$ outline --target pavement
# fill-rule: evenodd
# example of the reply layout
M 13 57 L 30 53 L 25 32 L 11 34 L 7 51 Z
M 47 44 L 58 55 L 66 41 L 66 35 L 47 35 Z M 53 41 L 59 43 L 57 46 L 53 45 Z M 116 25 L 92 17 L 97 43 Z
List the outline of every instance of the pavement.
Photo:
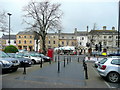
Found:
M 73 60 L 76 58 L 72 57 L 72 62 L 69 62 L 67 65 L 67 61 L 64 68 L 64 63 L 62 60 L 60 63 L 60 71 L 58 74 L 58 63 L 56 62 L 52 62 L 52 64 L 46 63 L 44 63 L 43 68 L 39 68 L 41 67 L 39 65 L 33 66 L 36 68 L 31 67 L 27 69 L 27 74 L 25 75 L 22 74 L 21 71 L 18 70 L 15 75 L 13 72 L 13 75 L 3 77 L 3 88 L 110 88 L 110 86 L 105 82 L 104 81 L 98 74 L 96 70 L 93 65 L 94 65 L 94 60 L 88 60 L 86 61 L 88 69 L 88 79 L 85 79 L 84 69 L 83 66 L 82 61 L 78 62 L 77 60 L 79 59 Z M 14 78 L 13 76 L 14 74 Z

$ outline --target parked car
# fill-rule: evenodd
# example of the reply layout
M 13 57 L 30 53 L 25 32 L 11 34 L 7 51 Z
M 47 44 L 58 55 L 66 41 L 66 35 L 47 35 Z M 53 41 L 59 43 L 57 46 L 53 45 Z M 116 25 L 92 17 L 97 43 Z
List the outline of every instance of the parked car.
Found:
M 20 63 L 20 66 L 23 67 L 24 65 L 27 66 L 31 66 L 32 64 L 32 63 L 31 59 L 27 58 L 25 58 L 22 56 L 18 54 L 14 53 L 7 53 L 10 57 L 18 59 Z
M 105 58 L 100 61 L 98 65 L 97 71 L 99 72 L 100 76 L 105 77 L 106 77 L 108 81 L 113 82 L 118 82 L 120 79 L 120 58 L 112 57 L 113 58 L 109 57 L 107 58 Z
M 40 63 L 41 63 L 41 59 L 43 63 L 44 61 L 44 60 L 33 52 L 34 53 L 27 53 L 23 55 L 24 58 L 28 58 L 31 59 L 33 64 Z
M 5 71 L 17 71 L 18 68 L 20 63 L 19 60 L 18 60 L 14 58 L 9 57 L 7 54 L 1 51 L 0 52 L 0 62 L 2 65 L 2 69 L 3 73 Z
M 104 58 L 99 58 L 97 59 L 99 60 L 95 61 L 94 65 L 97 69 L 99 62 Z
M 48 62 L 52 60 L 50 57 L 46 56 L 43 54 L 39 54 L 40 57 L 44 59 L 44 62 Z

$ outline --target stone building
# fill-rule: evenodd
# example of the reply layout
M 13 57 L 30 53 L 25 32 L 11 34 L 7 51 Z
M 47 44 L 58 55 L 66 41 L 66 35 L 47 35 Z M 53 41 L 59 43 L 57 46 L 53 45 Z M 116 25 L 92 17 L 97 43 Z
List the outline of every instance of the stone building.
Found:
M 38 51 L 40 47 L 40 45 L 36 45 L 36 37 L 34 36 L 36 36 L 34 32 L 32 31 L 23 31 L 19 32 L 16 36 L 16 42 L 18 49 L 24 49 L 28 51 Z M 38 47 L 37 48 L 37 46 L 38 46 Z
M 116 49 L 118 45 L 118 31 L 114 29 L 116 28 L 114 27 L 113 26 L 111 30 L 107 30 L 105 25 L 104 27 L 103 25 L 103 30 L 91 30 L 88 35 L 88 42 L 90 46 L 88 46 L 92 48 L 92 52 L 93 50 L 94 52 L 96 43 L 99 48 L 101 42 L 102 48 L 102 52 L 103 50 L 104 49 L 105 49 L 109 52 L 115 52 L 116 51 L 115 47 Z

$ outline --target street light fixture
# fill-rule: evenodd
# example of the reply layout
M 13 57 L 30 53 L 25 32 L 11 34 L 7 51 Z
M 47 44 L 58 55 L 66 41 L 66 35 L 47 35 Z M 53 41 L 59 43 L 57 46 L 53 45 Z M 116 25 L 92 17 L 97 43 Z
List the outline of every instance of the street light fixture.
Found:
M 9 16 L 9 41 L 8 42 L 10 46 L 10 17 L 12 14 L 11 13 L 7 13 Z

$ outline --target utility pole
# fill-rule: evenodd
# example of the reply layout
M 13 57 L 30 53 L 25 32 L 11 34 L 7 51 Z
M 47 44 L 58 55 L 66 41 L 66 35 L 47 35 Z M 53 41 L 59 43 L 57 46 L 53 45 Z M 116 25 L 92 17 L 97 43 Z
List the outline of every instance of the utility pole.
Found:
M 8 42 L 10 46 L 10 16 L 13 14 L 7 13 L 9 16 L 9 41 Z

